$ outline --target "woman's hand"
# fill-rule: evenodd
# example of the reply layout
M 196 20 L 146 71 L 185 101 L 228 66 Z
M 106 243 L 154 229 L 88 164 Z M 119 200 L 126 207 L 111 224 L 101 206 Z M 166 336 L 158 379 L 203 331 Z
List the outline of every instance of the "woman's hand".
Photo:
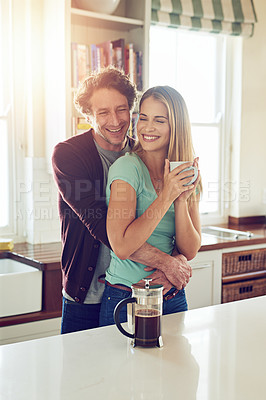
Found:
M 187 201 L 190 196 L 192 193 L 196 188 L 198 183 L 199 183 L 200 177 L 200 170 L 198 169 L 198 165 L 199 157 L 198 157 L 194 159 L 193 166 L 197 168 L 198 172 L 198 174 L 197 178 L 193 184 L 188 187 L 192 187 L 190 189 L 186 191 L 179 195 L 179 197 L 175 200 L 178 201 Z
M 184 184 L 189 183 L 191 179 L 191 172 L 187 171 L 181 172 L 186 168 L 190 167 L 194 164 L 192 162 L 188 162 L 177 167 L 170 172 L 170 163 L 168 159 L 166 159 L 164 169 L 164 186 L 160 196 L 163 198 L 161 199 L 173 202 L 183 194 L 187 193 L 187 192 L 191 193 L 194 188 L 194 184 L 188 186 L 184 186 Z M 189 197 L 189 195 L 186 196 Z

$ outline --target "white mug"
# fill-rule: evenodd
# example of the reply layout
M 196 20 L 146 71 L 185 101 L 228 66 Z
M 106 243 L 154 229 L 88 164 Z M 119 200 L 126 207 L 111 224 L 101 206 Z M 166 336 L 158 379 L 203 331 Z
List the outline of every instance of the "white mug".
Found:
M 180 172 L 189 171 L 189 170 L 193 171 L 192 175 L 187 176 L 190 177 L 192 177 L 191 181 L 185 184 L 184 185 L 184 186 L 188 186 L 194 183 L 196 180 L 198 176 L 198 170 L 196 167 L 192 166 L 185 168 Z M 171 162 L 170 163 L 170 171 L 171 171 L 177 167 L 188 162 L 189 161 L 173 161 Z

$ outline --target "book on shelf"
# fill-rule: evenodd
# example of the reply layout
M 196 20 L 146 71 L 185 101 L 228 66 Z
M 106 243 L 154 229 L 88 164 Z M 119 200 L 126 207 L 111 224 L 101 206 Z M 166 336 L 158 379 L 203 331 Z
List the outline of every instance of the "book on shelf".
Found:
M 89 123 L 86 118 L 78 116 L 79 117 L 73 116 L 72 120 L 73 124 L 73 135 L 77 135 L 77 134 L 85 132 L 92 128 L 92 127 Z
M 124 58 L 124 54 L 121 47 L 117 47 L 113 49 L 113 56 L 112 65 L 113 65 L 117 68 L 121 70 L 123 70 Z
M 71 43 L 72 67 L 72 87 L 77 88 L 79 84 L 85 77 L 88 73 L 101 70 L 100 69 L 109 65 L 113 65 L 118 68 L 124 71 L 136 85 L 138 90 L 142 90 L 142 51 L 135 51 L 133 43 L 125 44 L 125 40 L 123 38 L 111 41 L 110 40 L 97 44 L 86 45 L 78 43 Z
M 143 77 L 142 79 L 143 73 L 143 58 L 142 51 L 137 51 L 136 54 L 136 83 L 138 92 L 143 90 Z
M 132 137 L 136 139 L 137 138 L 136 127 L 138 119 L 138 112 L 136 111 L 135 110 L 132 114 L 131 122 L 129 128 L 128 134 L 131 138 Z
M 71 45 L 72 67 L 72 87 L 78 87 L 78 84 L 85 78 L 88 73 L 90 69 L 90 67 L 89 46 L 85 45 L 86 44 L 74 43 L 74 41 Z
M 125 66 L 125 39 L 119 39 L 111 42 L 110 40 L 97 44 L 91 44 L 91 57 L 98 60 L 96 62 L 92 62 L 92 70 L 96 71 L 103 67 L 105 67 L 109 65 L 113 65 L 118 68 L 124 70 Z
M 125 72 L 128 76 L 129 75 L 131 81 L 134 82 L 134 48 L 132 43 L 128 43 L 125 47 Z
M 111 64 L 112 64 L 113 60 L 113 49 L 112 42 L 110 41 L 105 41 L 105 42 L 96 45 L 100 49 L 100 51 L 101 67 L 106 67 Z
M 91 68 L 91 72 L 94 71 L 98 71 L 100 68 L 100 54 L 99 50 L 96 45 L 97 44 L 91 44 L 90 46 L 90 50 L 91 64 L 90 62 Z
M 119 38 L 121 39 L 114 40 L 110 43 L 112 43 L 113 55 L 113 59 L 112 64 L 116 67 L 120 69 L 125 70 L 125 41 L 123 38 Z
M 77 43 L 71 43 L 71 58 L 72 70 L 71 83 L 72 87 L 77 87 L 78 83 L 78 79 L 77 62 Z
M 142 91 L 143 87 L 142 74 L 142 64 L 143 62 L 142 51 L 134 51 L 134 45 L 131 43 L 126 45 L 125 50 L 125 73 L 129 75 L 130 79 L 136 84 L 137 88 L 138 91 Z

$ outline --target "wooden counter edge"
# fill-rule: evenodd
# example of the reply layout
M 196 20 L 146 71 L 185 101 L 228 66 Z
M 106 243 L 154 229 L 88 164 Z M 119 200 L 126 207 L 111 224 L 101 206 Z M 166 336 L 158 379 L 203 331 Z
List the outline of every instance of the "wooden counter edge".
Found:
M 17 315 L 5 317 L 0 318 L 0 328 L 3 327 L 14 325 L 22 324 L 26 323 L 39 321 L 49 319 L 61 317 L 62 313 L 61 310 L 59 311 L 48 312 L 42 311 L 32 313 Z
M 242 240 L 236 239 L 229 242 L 230 241 L 219 242 L 211 244 L 203 244 L 199 250 L 201 253 L 201 251 L 205 251 L 218 250 L 226 248 L 231 248 L 245 246 L 251 246 L 259 244 L 265 244 L 266 247 L 266 237 L 254 238 L 251 237 L 250 239 L 246 239 Z

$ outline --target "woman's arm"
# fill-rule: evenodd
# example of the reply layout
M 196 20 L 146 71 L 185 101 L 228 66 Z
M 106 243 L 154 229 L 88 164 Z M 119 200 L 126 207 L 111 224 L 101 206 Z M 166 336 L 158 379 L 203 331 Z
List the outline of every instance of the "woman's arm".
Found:
M 121 259 L 126 259 L 146 242 L 169 208 L 173 201 L 167 196 L 158 196 L 155 200 L 140 217 L 136 218 L 136 193 L 131 185 L 121 180 L 114 180 L 111 186 L 111 192 L 107 216 L 107 233 L 112 248 L 116 255 Z
M 200 193 L 197 193 L 193 201 L 189 203 L 188 200 L 189 198 L 196 189 L 199 182 L 201 178 L 199 169 L 198 168 L 198 164 L 199 158 L 195 158 L 193 164 L 198 170 L 198 176 L 192 188 L 186 192 L 182 193 L 174 202 L 175 212 L 176 243 L 176 246 L 179 252 L 185 256 L 189 260 L 193 259 L 196 255 L 201 245 L 201 228 L 199 210 Z
M 137 202 L 135 189 L 128 183 L 118 178 L 112 182 L 107 217 L 107 233 L 112 249 L 120 259 L 127 259 L 133 253 L 142 246 L 151 235 L 173 202 L 179 197 L 185 196 L 186 193 L 191 193 L 195 185 L 183 186 L 191 178 L 185 178 L 183 173 L 179 173 L 183 167 L 178 167 L 169 173 L 169 160 L 166 159 L 164 169 L 164 185 L 162 190 L 158 196 L 142 215 L 136 219 L 136 208 Z
M 145 234 L 148 238 L 156 227 L 156 221 L 152 216 L 152 212 L 156 213 L 160 220 L 164 216 L 160 207 L 157 211 L 155 207 L 159 202 L 158 198 L 148 209 L 141 217 L 135 220 L 136 206 L 136 193 L 132 186 L 120 180 L 115 180 L 111 186 L 111 195 L 108 209 L 107 220 L 107 232 L 113 250 L 119 258 L 128 259 L 141 263 L 150 267 L 150 271 L 154 269 L 161 271 L 162 275 L 154 274 L 150 275 L 154 281 L 164 285 L 165 289 L 169 289 L 170 285 L 169 280 L 171 284 L 180 289 L 186 286 L 191 276 L 191 268 L 184 256 L 180 255 L 173 257 L 146 243 Z M 145 229 L 138 231 L 134 227 L 136 221 L 139 227 L 144 224 Z M 123 240 L 123 235 L 126 230 L 127 232 Z M 128 254 L 124 254 L 127 250 Z M 131 229 L 126 229 L 130 226 Z M 117 246 L 115 250 L 114 246 Z
M 179 252 L 185 256 L 189 260 L 195 257 L 201 245 L 201 228 L 199 212 L 199 203 L 200 193 L 196 197 L 195 201 L 193 201 L 189 207 L 187 200 L 176 200 L 174 204 L 175 210 L 176 241 L 176 245 Z

